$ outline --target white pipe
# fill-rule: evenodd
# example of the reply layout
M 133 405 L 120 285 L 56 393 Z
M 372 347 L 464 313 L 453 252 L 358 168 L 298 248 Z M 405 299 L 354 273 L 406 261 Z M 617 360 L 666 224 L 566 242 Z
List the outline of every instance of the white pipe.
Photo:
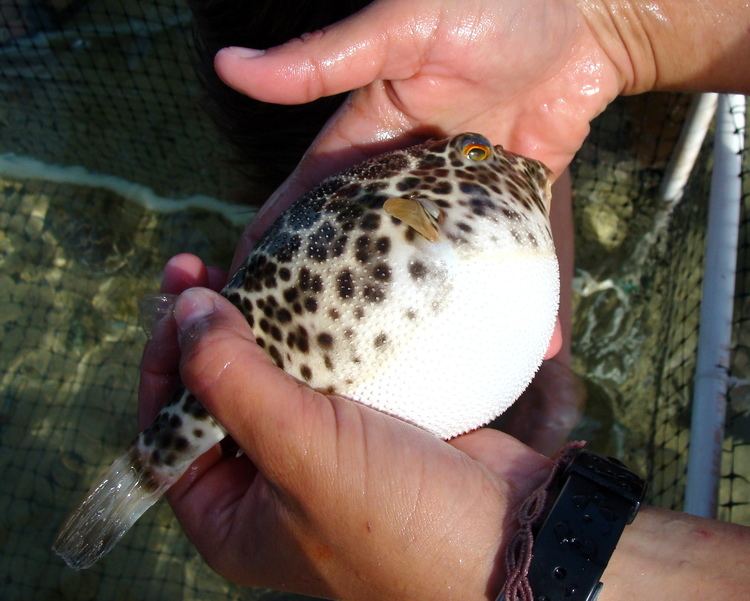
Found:
M 694 383 L 687 479 L 684 508 L 686 512 L 705 517 L 715 517 L 716 513 L 725 415 L 731 340 L 737 246 L 740 215 L 742 152 L 744 143 L 745 97 L 737 95 L 721 95 L 719 99 L 714 147 L 714 163 L 710 194 L 696 371 Z
M 694 96 L 678 140 L 662 179 L 659 196 L 663 201 L 671 205 L 676 204 L 682 197 L 684 190 L 712 121 L 716 110 L 718 94 L 714 93 L 705 93 Z
M 631 260 L 635 265 L 643 265 L 653 246 L 669 225 L 673 211 L 682 198 L 688 181 L 716 111 L 718 94 L 714 93 L 694 94 L 679 137 L 663 174 L 658 196 L 662 202 L 656 215 L 650 232 L 646 233 L 632 255 Z

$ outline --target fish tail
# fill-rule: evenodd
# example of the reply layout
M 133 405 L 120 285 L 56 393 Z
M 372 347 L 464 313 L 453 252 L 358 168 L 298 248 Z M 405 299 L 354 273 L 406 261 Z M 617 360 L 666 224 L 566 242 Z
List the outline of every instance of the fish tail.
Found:
M 53 549 L 72 569 L 86 569 L 111 550 L 143 513 L 159 500 L 197 458 L 226 436 L 226 432 L 206 411 L 189 391 L 185 390 L 160 412 L 151 426 L 139 434 L 126 453 L 116 459 L 78 507 L 67 518 L 56 538 Z

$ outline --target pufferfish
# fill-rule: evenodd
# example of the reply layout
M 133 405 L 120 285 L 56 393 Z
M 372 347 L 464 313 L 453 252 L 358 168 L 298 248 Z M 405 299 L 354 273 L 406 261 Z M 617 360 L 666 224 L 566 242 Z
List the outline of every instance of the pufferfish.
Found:
M 221 292 L 245 315 L 258 343 L 279 367 L 319 391 L 341 395 L 402 419 L 447 439 L 484 425 L 508 408 L 527 386 L 541 363 L 553 331 L 559 299 L 558 267 L 549 223 L 550 172 L 542 163 L 505 151 L 478 134 L 466 133 L 447 139 L 435 140 L 375 157 L 328 179 L 296 201 L 267 232 Z M 188 390 L 182 390 L 158 415 L 152 425 L 141 433 L 66 521 L 55 543 L 55 550 L 73 568 L 86 568 L 110 550 L 139 517 L 185 472 L 191 463 L 228 434 Z

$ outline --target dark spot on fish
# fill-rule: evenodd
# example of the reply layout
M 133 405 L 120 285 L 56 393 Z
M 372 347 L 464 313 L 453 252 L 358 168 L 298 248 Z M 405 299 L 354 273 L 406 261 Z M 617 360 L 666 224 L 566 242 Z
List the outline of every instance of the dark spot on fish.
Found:
M 236 292 L 232 292 L 227 298 L 234 306 L 241 310 L 242 308 L 242 297 Z
M 362 220 L 360 227 L 364 230 L 372 231 L 377 229 L 380 225 L 381 217 L 378 213 L 370 212 L 365 215 Z
M 299 326 L 297 332 L 296 344 L 299 350 L 304 353 L 309 353 L 309 337 L 307 331 L 303 326 Z
M 387 340 L 387 335 L 384 333 L 380 333 L 380 334 L 376 336 L 374 340 L 374 344 L 375 348 L 380 348 L 384 346 L 386 344 Z
M 350 299 L 354 297 L 355 291 L 354 284 L 351 272 L 347 269 L 343 269 L 337 276 L 337 286 L 338 294 L 341 299 Z
M 484 186 L 474 183 L 470 183 L 465 181 L 459 182 L 459 189 L 465 194 L 473 196 L 475 195 L 477 196 L 484 197 L 488 196 L 488 191 Z
M 275 345 L 271 345 L 269 349 L 269 354 L 274 362 L 279 368 L 284 369 L 284 362 L 282 357 L 278 349 Z
M 375 266 L 372 273 L 374 278 L 380 281 L 386 281 L 390 280 L 391 274 L 391 270 L 389 266 L 385 263 L 381 262 Z
M 384 236 L 377 239 L 376 244 L 376 249 L 379 254 L 386 254 L 389 252 L 391 243 L 390 238 Z
M 292 303 L 297 299 L 299 295 L 299 290 L 295 286 L 291 288 L 287 288 L 283 293 L 284 298 L 287 303 Z
M 376 285 L 366 284 L 363 289 L 363 295 L 366 300 L 373 303 L 379 303 L 384 300 L 386 295 L 383 287 Z
M 410 261 L 409 268 L 409 272 L 412 278 L 416 280 L 420 280 L 424 279 L 427 273 L 427 268 L 422 262 L 418 260 Z
M 363 235 L 358 237 L 356 241 L 356 247 L 355 256 L 358 261 L 362 263 L 366 263 L 369 259 L 370 253 L 369 248 L 370 244 L 370 240 L 367 235 Z
M 333 341 L 334 341 L 333 337 L 330 333 L 324 332 L 317 335 L 317 342 L 322 348 L 329 349 L 333 346 Z
M 170 430 L 166 432 L 162 432 L 157 438 L 156 442 L 156 446 L 161 449 L 165 449 L 170 447 L 173 440 L 173 436 Z
M 444 195 L 450 194 L 453 190 L 452 184 L 447 181 L 440 181 L 432 187 L 432 192 L 437 194 Z
M 331 250 L 333 257 L 339 257 L 345 251 L 346 245 L 348 241 L 348 236 L 345 234 L 343 234 L 337 238 L 334 243 Z
M 431 152 L 419 160 L 418 166 L 420 169 L 433 170 L 444 166 L 446 162 L 444 156 Z
M 290 234 L 285 232 L 281 232 L 275 236 L 267 238 L 273 241 L 267 249 L 269 253 L 282 263 L 286 263 L 291 262 L 301 245 L 302 240 L 299 234 Z
M 298 276 L 298 284 L 299 288 L 303 291 L 307 291 L 310 289 L 311 281 L 311 275 L 309 269 L 305 267 L 302 267 Z
M 309 381 L 312 377 L 312 372 L 309 366 L 308 366 L 304 364 L 300 366 L 300 372 L 303 378 L 307 381 Z
M 374 181 L 365 185 L 365 191 L 371 194 L 373 194 L 383 190 L 388 187 L 388 183 L 383 181 Z
M 307 253 L 309 258 L 319 262 L 326 261 L 328 254 L 328 249 L 336 233 L 335 227 L 329 222 L 325 222 L 311 235 Z
M 406 177 L 397 183 L 396 186 L 397 189 L 402 192 L 412 190 L 418 186 L 420 182 L 420 179 L 416 177 Z

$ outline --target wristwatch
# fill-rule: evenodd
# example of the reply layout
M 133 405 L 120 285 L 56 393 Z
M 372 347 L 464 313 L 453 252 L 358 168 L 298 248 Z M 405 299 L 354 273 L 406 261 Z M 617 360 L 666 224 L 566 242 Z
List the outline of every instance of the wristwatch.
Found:
M 531 561 L 528 572 L 528 581 L 535 601 L 595 601 L 603 586 L 600 579 L 626 525 L 634 520 L 645 494 L 645 482 L 616 459 L 603 457 L 581 449 L 548 489 L 549 498 L 556 499 L 535 535 Z

